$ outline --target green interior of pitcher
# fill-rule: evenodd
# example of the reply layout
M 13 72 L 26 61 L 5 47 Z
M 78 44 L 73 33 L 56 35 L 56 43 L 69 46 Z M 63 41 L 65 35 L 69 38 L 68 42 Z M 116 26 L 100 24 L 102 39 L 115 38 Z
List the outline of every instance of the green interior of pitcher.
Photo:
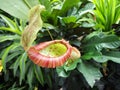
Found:
M 67 49 L 67 47 L 63 44 L 59 43 L 55 43 L 53 44 L 52 44 L 39 51 L 39 53 L 45 56 L 53 57 L 57 57 L 61 56 L 66 53 Z

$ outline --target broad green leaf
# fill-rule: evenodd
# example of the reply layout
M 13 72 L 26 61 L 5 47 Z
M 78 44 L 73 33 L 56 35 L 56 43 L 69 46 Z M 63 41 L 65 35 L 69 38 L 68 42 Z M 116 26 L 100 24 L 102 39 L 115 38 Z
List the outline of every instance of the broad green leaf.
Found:
M 79 64 L 77 68 L 79 72 L 81 72 L 90 86 L 93 87 L 97 79 L 98 81 L 102 76 L 102 75 L 98 67 L 96 67 L 93 65 L 89 63 L 80 62 L 82 63 L 80 64 Z
M 1 9 L 13 16 L 21 19 L 27 20 L 28 19 L 28 15 L 29 9 L 27 5 L 25 4 L 23 0 L 0 0 L 0 2 L 3 2 L 1 3 L 0 4 L 0 9 Z
M 59 67 L 56 68 L 56 69 L 58 76 L 64 77 L 68 77 L 70 74 L 70 72 L 66 72 L 63 66 Z
M 61 5 L 59 6 L 62 6 L 58 9 L 53 9 L 52 14 L 51 12 L 51 17 L 54 22 L 54 26 L 55 25 L 57 24 L 58 16 L 65 16 L 68 10 L 74 7 L 75 6 L 77 6 L 80 1 L 78 0 L 64 0 L 63 4 L 62 2 Z
M 39 0 L 40 4 L 45 6 L 46 10 L 51 13 L 51 9 L 52 9 L 51 5 L 51 1 L 49 0 Z
M 50 20 L 52 15 L 54 15 L 50 13 L 52 13 L 52 7 L 53 7 L 51 3 L 51 0 L 39 0 L 40 4 L 45 6 L 45 12 L 44 10 L 41 14 L 42 18 L 43 21 L 48 22 L 49 22 L 49 18 Z
M 95 7 L 96 6 L 92 3 L 87 3 L 83 8 L 78 11 L 80 12 L 88 10 L 93 10 Z
M 101 56 L 93 57 L 95 61 L 102 63 L 105 62 L 110 61 L 108 60 L 118 63 L 120 63 L 120 52 L 115 51 L 112 51 L 108 52 L 103 52 L 103 55 Z
M 43 27 L 47 29 L 58 29 L 56 27 L 49 23 L 43 23 Z
M 39 1 L 40 0 L 22 0 L 25 1 L 23 2 L 27 4 L 26 5 L 30 8 L 31 8 L 36 5 L 40 4 Z
M 92 33 L 86 37 L 85 40 L 83 48 L 85 53 L 82 57 L 82 59 L 87 60 L 93 59 L 98 62 L 105 62 L 109 60 L 111 60 L 115 62 L 115 61 L 118 62 L 120 61 L 116 60 L 117 59 L 119 58 L 114 56 L 112 56 L 114 57 L 110 59 L 110 57 L 103 54 L 105 53 L 103 52 L 102 51 L 103 48 L 107 49 L 105 48 L 110 49 L 115 49 L 119 47 L 120 45 L 120 41 L 119 37 L 118 37 L 114 35 L 106 35 L 102 33 L 97 34 L 99 33 Z
M 20 69 L 20 86 L 22 84 L 22 80 L 25 79 L 25 75 L 26 67 L 25 63 L 26 65 L 27 55 L 25 51 L 21 56 L 19 65 Z
M 62 18 L 64 22 L 64 23 L 68 24 L 74 22 L 72 23 L 76 22 L 77 18 L 74 16 L 67 16 L 69 17 L 64 17 Z
M 26 20 L 27 18 L 28 20 L 28 13 L 29 9 L 25 3 L 24 4 L 23 0 L 3 0 L 5 1 L 1 0 L 0 1 L 1 2 L 3 3 L 0 3 L 0 9 L 1 9 L 13 16 L 18 18 Z
M 93 14 L 93 10 L 95 7 L 93 3 L 87 3 L 83 8 L 78 11 L 78 18 L 79 18 L 87 13 L 89 13 Z
M 83 22 L 82 25 L 82 27 L 88 28 L 93 27 L 96 25 L 93 23 Z
M 68 60 L 64 65 L 64 68 L 66 72 L 72 70 L 74 70 L 77 66 L 79 62 L 80 64 L 81 60 L 79 59 L 69 62 Z
M 38 81 L 39 81 L 41 85 L 44 85 L 45 81 L 44 83 L 44 79 L 42 71 L 40 67 L 34 64 L 34 72 Z
M 22 34 L 22 38 L 21 41 L 22 45 L 26 51 L 27 50 L 29 49 L 29 48 L 32 44 L 36 38 L 38 32 L 42 27 L 43 23 L 41 18 L 40 13 L 45 9 L 44 6 L 40 5 L 38 5 L 36 6 L 31 9 L 29 15 L 30 13 L 29 21 L 29 25 L 27 26 L 26 27 Z
M 16 35 L 0 35 L 0 42 L 5 42 L 3 41 L 11 40 L 20 39 L 20 36 Z
M 71 8 L 75 6 L 77 6 L 80 1 L 78 0 L 65 0 L 63 3 L 63 5 L 60 12 L 61 15 L 65 15 L 66 12 Z
M 93 48 L 95 51 L 95 49 L 99 51 L 103 49 L 101 48 L 109 48 L 113 49 L 119 47 L 120 45 L 120 40 L 117 36 L 113 35 L 109 35 L 97 34 L 99 35 L 95 35 L 90 38 L 86 37 L 89 39 L 85 40 L 85 44 L 84 44 L 83 48 L 88 51 L 92 51 Z
M 97 51 L 92 51 L 90 52 L 91 51 L 88 52 L 81 56 L 83 57 L 80 57 L 84 60 L 91 60 L 93 58 L 98 57 L 102 57 L 102 53 Z
M 80 47 L 81 43 L 79 40 L 70 40 L 70 44 L 74 45 L 78 47 Z

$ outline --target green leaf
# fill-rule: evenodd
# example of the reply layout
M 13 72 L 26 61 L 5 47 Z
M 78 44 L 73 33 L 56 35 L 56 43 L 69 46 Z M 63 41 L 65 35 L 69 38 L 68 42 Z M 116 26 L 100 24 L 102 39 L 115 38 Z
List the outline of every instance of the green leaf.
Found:
M 8 47 L 5 49 L 4 48 L 4 52 L 2 56 L 2 60 L 3 70 L 6 74 L 6 61 L 8 57 L 8 53 L 10 52 L 11 48 L 15 47 L 14 46 L 13 43 L 12 45 Z
M 11 53 L 18 52 L 20 51 L 24 53 L 23 49 L 20 44 L 21 43 L 14 43 L 14 47 L 11 49 Z M 19 42 L 19 41 L 18 40 L 18 42 Z
M 0 30 L 10 31 L 11 32 L 21 35 L 21 34 L 18 23 L 16 22 L 18 21 L 14 21 L 7 17 L 3 15 L 0 15 L 3 20 L 7 23 L 8 27 L 0 27 Z
M 19 41 L 20 37 L 21 36 L 15 35 L 0 35 L 0 42 L 3 42 L 9 40 L 13 40 L 18 39 Z
M 43 27 L 47 29 L 58 29 L 56 27 L 49 23 L 43 23 Z
M 80 62 L 82 63 L 80 64 L 79 64 L 77 68 L 79 72 L 81 72 L 90 86 L 93 87 L 95 83 L 95 81 L 100 79 L 102 76 L 102 75 L 98 67 L 96 67 L 93 65 L 89 63 Z
M 19 56 L 14 63 L 13 68 L 13 72 L 15 77 L 16 75 L 16 73 L 18 69 L 21 57 L 22 56 Z
M 25 21 L 21 20 L 18 21 L 15 17 L 15 22 L 14 20 L 16 31 L 21 33 L 20 34 L 20 36 L 23 30 L 24 26 L 23 27 L 21 22 L 27 23 Z
M 64 23 L 68 24 L 74 22 L 72 23 L 76 22 L 77 18 L 74 16 L 67 16 L 69 17 L 64 17 L 62 18 L 64 22 Z
M 120 4 L 116 7 L 115 16 L 114 22 L 118 22 L 120 17 L 120 13 L 119 15 L 120 11 Z
M 19 65 L 20 69 L 20 86 L 22 82 L 22 81 L 25 77 L 25 74 L 26 69 L 25 65 L 26 67 L 25 63 L 26 65 L 27 55 L 25 51 L 21 56 Z
M 63 66 L 59 67 L 57 67 L 56 70 L 58 75 L 62 77 L 68 77 L 70 74 L 70 72 L 66 72 Z
M 78 47 L 80 47 L 81 43 L 79 40 L 70 40 L 70 44 L 74 45 Z
M 46 10 L 51 13 L 51 9 L 52 9 L 51 5 L 51 1 L 49 0 L 39 0 L 40 4 L 45 6 Z
M 89 27 L 94 27 L 95 25 L 96 24 L 92 23 L 83 22 L 82 25 L 82 27 L 91 28 Z
M 69 62 L 69 60 L 65 63 L 64 68 L 66 72 L 69 71 L 73 70 L 77 67 L 78 63 L 82 62 L 80 61 L 82 60 L 78 59 L 76 60 L 75 60 L 71 62 Z
M 3 3 L 0 3 L 0 9 L 1 9 L 13 16 L 21 19 L 27 20 L 28 18 L 28 13 L 29 9 L 27 5 L 25 4 L 23 0 L 3 0 L 5 1 L 1 0 L 0 1 L 1 2 Z
M 39 1 L 40 0 L 22 0 L 25 1 L 23 2 L 27 4 L 26 5 L 30 8 L 31 8 L 36 5 L 40 4 Z
M 84 42 L 84 46 L 83 47 L 85 51 L 86 49 L 86 53 L 88 51 L 93 51 L 91 50 L 95 51 L 98 50 L 99 51 L 103 49 L 104 48 L 108 48 L 112 49 L 116 48 L 120 46 L 120 39 L 115 35 L 106 35 L 99 33 L 100 34 L 92 35 L 93 34 L 88 35 L 88 38 L 87 36 Z
M 9 31 L 16 34 L 21 35 L 21 32 L 18 31 L 10 28 L 8 27 L 0 27 L 0 30 Z
M 96 6 L 92 3 L 87 3 L 83 8 L 78 11 L 80 12 L 88 10 L 93 10 L 95 7 Z
M 46 79 L 46 82 L 51 89 L 52 87 L 52 83 L 53 85 L 52 80 L 52 79 L 50 75 L 49 74 L 47 75 L 45 81 Z
M 44 80 L 42 71 L 40 67 L 34 64 L 34 71 L 37 79 L 43 87 L 44 84 Z
M 120 57 L 115 57 L 114 54 L 110 56 L 110 55 L 108 56 L 109 53 L 112 53 L 110 52 L 105 53 L 103 50 L 102 52 L 103 48 L 109 50 L 109 49 L 113 49 L 113 50 L 119 47 L 120 45 L 120 41 L 119 37 L 118 37 L 115 35 L 106 35 L 102 33 L 91 33 L 91 34 L 87 36 L 84 40 L 85 41 L 84 44 L 83 48 L 84 50 L 84 56 L 83 54 L 82 59 L 87 60 L 93 59 L 98 62 L 103 62 L 101 63 L 108 61 L 108 60 L 112 60 L 112 61 L 120 63 L 119 62 L 118 58 Z
M 109 61 L 109 60 L 117 63 L 120 63 L 120 52 L 116 51 L 112 51 L 108 52 L 103 52 L 103 55 L 101 56 L 93 57 L 95 61 L 96 61 L 101 63 Z
M 9 55 L 8 56 L 8 60 L 7 58 L 6 62 L 10 62 L 10 60 L 12 60 L 16 57 L 21 54 L 21 51 L 18 51 L 13 53 Z
M 93 14 L 93 10 L 95 7 L 93 3 L 87 3 L 83 8 L 78 11 L 79 14 L 78 17 L 79 18 L 83 15 L 87 13 L 89 13 Z
M 53 21 L 54 21 L 54 25 L 56 25 L 58 20 L 58 16 L 65 16 L 68 10 L 74 7 L 75 6 L 77 6 L 80 1 L 78 0 L 65 0 L 63 1 L 65 2 L 61 3 L 60 8 L 54 9 L 53 10 L 51 13 L 51 15 L 50 15 Z
M 90 51 L 88 52 L 81 56 L 83 57 L 80 57 L 84 60 L 91 60 L 93 58 L 98 57 L 102 57 L 102 53 L 97 51 Z
M 8 25 L 11 29 L 15 29 L 15 23 L 13 22 L 14 21 L 9 18 L 5 16 L 0 14 L 0 16 Z
M 65 0 L 63 3 L 62 9 L 61 9 L 60 13 L 61 15 L 65 15 L 66 12 L 71 8 L 75 6 L 77 6 L 80 1 L 78 0 Z
M 32 82 L 33 84 L 32 80 L 33 82 L 34 72 L 34 68 L 30 66 L 29 69 L 27 76 L 28 83 L 31 89 L 32 86 Z M 32 65 L 32 64 L 31 63 L 31 65 Z
M 119 14 L 117 13 L 120 11 L 116 10 L 117 2 L 116 4 L 117 0 L 91 0 L 94 4 L 96 8 L 95 11 L 96 21 L 97 25 L 96 23 L 97 27 L 95 28 L 97 29 L 101 28 L 102 25 L 102 30 L 105 31 L 111 31 L 112 30 L 112 26 L 111 28 L 112 24 L 117 23 L 115 22 L 119 19 L 115 16 Z
M 40 5 L 38 5 L 34 7 L 30 10 L 30 12 L 29 25 L 27 26 L 26 27 L 22 34 L 22 38 L 21 41 L 22 45 L 26 51 L 27 50 L 29 49 L 29 48 L 32 44 L 36 38 L 37 36 L 38 31 L 42 28 L 43 23 L 41 18 L 40 13 L 45 9 L 44 6 Z

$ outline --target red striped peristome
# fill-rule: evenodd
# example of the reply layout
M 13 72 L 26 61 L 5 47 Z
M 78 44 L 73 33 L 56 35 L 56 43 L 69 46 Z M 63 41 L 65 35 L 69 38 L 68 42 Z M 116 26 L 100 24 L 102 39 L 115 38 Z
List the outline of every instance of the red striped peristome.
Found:
M 29 58 L 36 64 L 42 67 L 50 68 L 54 68 L 60 66 L 62 66 L 65 62 L 70 56 L 72 51 L 72 46 L 68 43 L 70 42 L 68 42 L 63 39 L 61 40 L 55 40 L 41 43 L 37 45 L 30 47 L 30 48 L 27 53 L 28 53 Z M 67 50 L 66 53 L 58 57 L 52 57 L 43 55 L 39 53 L 39 51 L 52 44 L 56 44 L 54 43 L 60 43 L 66 46 Z

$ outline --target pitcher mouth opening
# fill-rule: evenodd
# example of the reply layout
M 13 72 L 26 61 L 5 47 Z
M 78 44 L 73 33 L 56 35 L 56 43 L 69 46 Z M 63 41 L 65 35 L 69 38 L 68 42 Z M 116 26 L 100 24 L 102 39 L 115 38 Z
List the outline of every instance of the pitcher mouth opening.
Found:
M 45 56 L 53 57 L 56 58 L 54 57 L 59 57 L 63 55 L 67 52 L 67 47 L 64 45 L 60 43 L 54 43 L 56 44 L 52 44 L 39 51 L 39 53 Z
M 52 41 L 44 42 L 39 44 L 35 46 L 30 47 L 30 49 L 28 51 L 28 55 L 31 60 L 36 64 L 42 67 L 53 68 L 63 65 L 66 60 L 70 57 L 72 49 L 72 47 L 67 41 L 63 40 L 54 40 Z

